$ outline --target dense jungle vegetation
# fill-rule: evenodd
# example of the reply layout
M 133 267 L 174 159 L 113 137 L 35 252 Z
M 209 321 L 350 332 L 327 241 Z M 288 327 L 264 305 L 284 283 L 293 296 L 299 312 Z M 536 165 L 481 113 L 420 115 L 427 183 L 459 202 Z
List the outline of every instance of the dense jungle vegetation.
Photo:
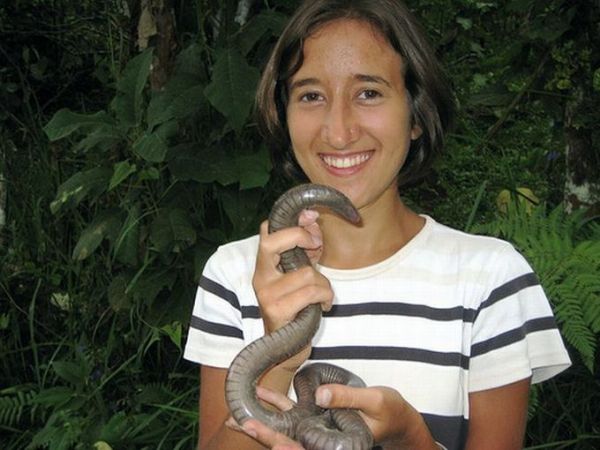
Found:
M 269 49 L 298 1 L 292 0 L 13 0 L 0 3 L 0 440 L 2 449 L 192 449 L 197 438 L 198 369 L 181 358 L 197 279 L 208 255 L 221 243 L 255 233 L 275 197 L 286 185 L 273 171 L 251 117 L 254 88 Z M 574 363 L 566 373 L 533 389 L 526 445 L 529 449 L 600 449 L 600 387 L 598 347 L 600 332 L 600 128 L 600 3 L 596 0 L 408 0 L 430 34 L 456 91 L 460 111 L 444 157 L 425 181 L 403 193 L 414 208 L 456 228 L 499 236 L 513 242 L 532 263 L 550 299 Z

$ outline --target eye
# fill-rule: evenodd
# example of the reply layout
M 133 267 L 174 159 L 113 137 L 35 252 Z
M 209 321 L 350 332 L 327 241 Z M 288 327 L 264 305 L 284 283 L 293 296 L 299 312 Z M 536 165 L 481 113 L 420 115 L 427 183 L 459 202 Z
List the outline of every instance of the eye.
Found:
M 322 100 L 322 96 L 316 92 L 309 92 L 300 96 L 300 101 L 309 103 L 312 102 L 316 102 Z
M 372 100 L 381 97 L 381 95 L 378 91 L 371 89 L 366 89 L 362 91 L 361 91 L 358 97 L 359 99 L 366 100 Z

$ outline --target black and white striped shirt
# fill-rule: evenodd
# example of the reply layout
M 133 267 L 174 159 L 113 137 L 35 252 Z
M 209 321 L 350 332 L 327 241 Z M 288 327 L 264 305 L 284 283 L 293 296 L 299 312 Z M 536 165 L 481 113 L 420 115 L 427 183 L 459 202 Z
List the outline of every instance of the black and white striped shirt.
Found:
M 344 367 L 360 376 L 369 385 L 382 385 L 394 388 L 423 415 L 435 439 L 451 450 L 463 448 L 465 442 L 469 415 L 468 393 L 502 386 L 531 376 L 533 384 L 550 378 L 568 367 L 570 362 L 545 295 L 529 265 L 511 245 L 498 239 L 471 235 L 451 229 L 426 216 L 426 225 L 409 243 L 388 259 L 372 266 L 351 270 L 317 267 L 330 281 L 335 294 L 333 309 L 325 314 L 314 340 L 310 361 L 325 361 Z M 264 335 L 256 298 L 251 284 L 259 238 L 255 236 L 220 247 L 207 263 L 198 290 L 185 352 L 187 359 L 206 365 L 225 368 L 246 344 Z

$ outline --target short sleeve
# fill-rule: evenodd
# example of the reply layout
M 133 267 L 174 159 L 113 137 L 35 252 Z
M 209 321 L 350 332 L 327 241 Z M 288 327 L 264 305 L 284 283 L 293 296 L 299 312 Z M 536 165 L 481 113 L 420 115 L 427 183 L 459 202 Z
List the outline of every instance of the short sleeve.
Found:
M 223 250 L 219 249 L 207 262 L 200 280 L 195 299 L 184 355 L 185 359 L 205 365 L 224 368 L 229 366 L 231 361 L 244 346 L 243 335 L 242 316 L 240 303 L 229 278 Z
M 473 392 L 498 387 L 531 377 L 533 383 L 538 383 L 554 376 L 569 367 L 570 360 L 556 324 L 549 302 L 536 276 L 527 262 L 513 247 L 508 244 L 493 258 L 488 283 L 487 295 L 479 305 L 473 322 L 471 348 L 469 367 L 469 391 Z

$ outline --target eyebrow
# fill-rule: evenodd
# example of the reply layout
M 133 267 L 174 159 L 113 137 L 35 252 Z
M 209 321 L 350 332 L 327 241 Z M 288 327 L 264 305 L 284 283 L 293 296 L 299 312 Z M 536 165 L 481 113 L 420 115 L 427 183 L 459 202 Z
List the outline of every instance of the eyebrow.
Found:
M 365 82 L 377 83 L 386 85 L 387 87 L 391 87 L 391 84 L 386 79 L 382 77 L 377 75 L 361 74 L 357 74 L 353 76 L 354 80 Z M 295 89 L 310 85 L 314 85 L 320 83 L 317 78 L 303 78 L 305 79 L 294 80 L 289 86 L 289 91 L 293 91 Z
M 360 74 L 358 74 L 354 76 L 354 78 L 360 81 L 376 83 L 378 83 L 386 85 L 387 87 L 391 87 L 391 84 L 384 78 L 380 76 L 376 75 Z

